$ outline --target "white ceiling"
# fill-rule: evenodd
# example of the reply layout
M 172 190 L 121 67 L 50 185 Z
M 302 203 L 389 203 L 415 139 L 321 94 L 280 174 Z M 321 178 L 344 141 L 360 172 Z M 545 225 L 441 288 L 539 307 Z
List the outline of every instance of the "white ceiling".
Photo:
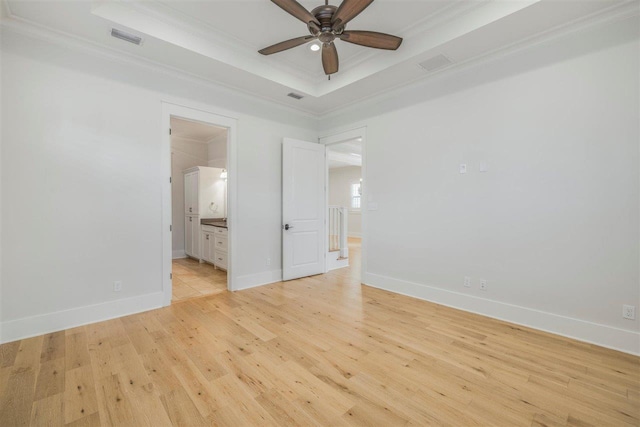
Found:
M 362 143 L 360 138 L 350 140 L 328 146 L 327 154 L 328 160 L 328 165 L 330 169 L 351 166 L 362 166 Z
M 202 143 L 207 143 L 216 137 L 225 133 L 227 129 L 204 123 L 182 119 L 172 117 L 170 122 L 171 128 L 171 136 L 179 137 Z
M 328 81 L 322 72 L 320 55 L 304 45 L 278 54 L 263 56 L 257 53 L 259 49 L 283 40 L 308 34 L 305 25 L 267 0 L 155 1 L 151 0 L 105 1 L 57 0 L 35 1 L 4 0 L 9 14 L 4 20 L 42 27 L 94 44 L 149 60 L 156 64 L 174 69 L 315 115 L 324 115 L 373 96 L 433 75 L 416 65 L 442 53 L 453 62 L 442 72 L 522 44 L 531 43 L 555 30 L 579 23 L 586 18 L 594 20 L 601 14 L 638 5 L 635 0 L 377 0 L 348 24 L 348 28 L 386 32 L 403 37 L 405 41 L 396 52 L 365 48 L 338 41 L 336 45 L 340 56 L 340 71 Z M 144 38 L 143 46 L 136 46 L 111 37 L 111 27 L 127 30 Z M 285 96 L 293 90 L 306 96 L 298 101 Z M 308 10 L 324 2 L 319 0 L 301 2 Z

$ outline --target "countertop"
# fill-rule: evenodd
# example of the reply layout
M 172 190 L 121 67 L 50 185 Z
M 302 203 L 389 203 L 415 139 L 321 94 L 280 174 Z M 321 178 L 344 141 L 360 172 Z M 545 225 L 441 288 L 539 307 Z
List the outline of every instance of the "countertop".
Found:
M 211 219 L 201 219 L 201 225 L 207 225 L 224 228 L 228 228 L 227 225 L 227 221 L 223 219 L 219 218 L 215 218 Z

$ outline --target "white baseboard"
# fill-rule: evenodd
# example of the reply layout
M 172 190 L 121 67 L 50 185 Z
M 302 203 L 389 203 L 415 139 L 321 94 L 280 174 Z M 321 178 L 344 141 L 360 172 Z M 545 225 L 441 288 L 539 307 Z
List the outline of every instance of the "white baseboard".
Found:
M 0 339 L 0 344 L 84 325 L 120 317 L 159 308 L 163 306 L 163 292 L 148 294 L 86 306 L 50 313 L 13 320 L 3 322 L 1 326 L 2 332 Z
M 370 286 L 425 300 L 446 306 L 525 326 L 631 354 L 640 355 L 640 333 L 559 315 L 516 305 L 496 301 L 425 285 L 365 272 L 363 283 Z
M 327 261 L 327 271 L 336 270 L 334 269 L 344 268 L 349 266 L 349 259 L 347 258 L 343 259 L 339 259 L 340 253 L 338 250 L 333 252 L 329 252 L 326 259 Z
M 236 282 L 234 286 L 234 291 L 252 288 L 273 283 L 282 281 L 282 270 L 280 269 L 278 270 L 268 271 L 255 274 L 240 276 L 236 277 Z
M 182 250 L 173 250 L 172 253 L 172 259 L 179 259 L 188 258 L 184 249 L 180 249 Z
M 362 237 L 362 233 L 354 232 L 348 232 L 348 237 L 353 237 L 360 238 Z

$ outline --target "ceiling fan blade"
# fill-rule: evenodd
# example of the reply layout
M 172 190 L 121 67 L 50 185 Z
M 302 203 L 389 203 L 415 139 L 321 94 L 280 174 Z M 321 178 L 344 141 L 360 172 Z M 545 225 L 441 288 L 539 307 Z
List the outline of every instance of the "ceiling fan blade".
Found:
M 343 0 L 332 19 L 332 28 L 337 29 L 345 25 L 360 13 L 374 1 L 372 0 Z
M 259 53 L 265 55 L 270 55 L 276 53 L 295 47 L 299 46 L 308 42 L 316 38 L 315 36 L 310 35 L 292 39 L 278 43 L 260 50 L 259 49 Z
M 402 38 L 395 36 L 383 33 L 368 31 L 359 31 L 356 30 L 352 31 L 345 31 L 337 37 L 346 42 L 373 48 L 391 50 L 397 50 L 403 40 Z
M 271 1 L 293 16 L 300 20 L 306 24 L 313 22 L 320 25 L 319 21 L 305 8 L 299 3 L 295 0 L 273 0 Z
M 339 68 L 339 62 L 337 50 L 333 42 L 328 43 L 324 43 L 322 51 L 322 60 L 324 71 L 326 75 L 330 75 L 336 73 Z

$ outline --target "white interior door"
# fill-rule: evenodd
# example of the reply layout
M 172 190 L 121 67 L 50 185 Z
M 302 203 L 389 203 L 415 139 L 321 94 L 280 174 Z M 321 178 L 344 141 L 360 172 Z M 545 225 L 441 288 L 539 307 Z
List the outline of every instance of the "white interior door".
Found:
M 283 280 L 288 280 L 323 273 L 325 269 L 325 238 L 324 231 L 325 209 L 325 145 L 292 139 L 284 138 L 283 145 L 283 225 L 282 229 L 283 255 Z

